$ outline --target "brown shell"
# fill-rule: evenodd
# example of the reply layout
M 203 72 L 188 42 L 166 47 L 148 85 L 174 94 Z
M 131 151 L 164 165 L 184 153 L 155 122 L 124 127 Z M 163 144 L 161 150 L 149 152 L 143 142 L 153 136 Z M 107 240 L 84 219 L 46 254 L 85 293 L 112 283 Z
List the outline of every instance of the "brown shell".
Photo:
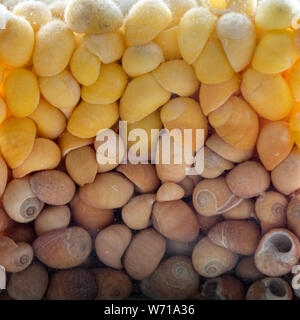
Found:
M 187 299 L 194 295 L 199 287 L 200 277 L 193 268 L 192 263 L 190 258 L 185 256 L 174 256 L 163 261 L 160 265 L 150 277 L 141 281 L 140 287 L 142 292 L 147 296 L 153 299 L 182 300 Z
M 204 283 L 202 287 L 201 293 L 203 300 L 243 300 L 244 296 L 244 290 L 242 282 L 236 278 L 232 276 L 228 275 L 223 276 L 211 279 L 207 279 Z
M 253 161 L 247 161 L 238 165 L 231 170 L 226 176 L 226 181 L 231 191 L 237 196 L 243 198 L 250 198 L 255 197 L 259 195 L 263 192 L 267 190 L 270 184 L 270 176 L 268 172 L 260 163 Z
M 161 185 L 159 189 L 157 190 L 156 199 L 157 201 L 161 202 L 168 201 L 172 201 L 181 199 L 184 197 L 185 193 L 184 189 L 179 185 L 175 183 L 169 182 L 165 182 L 165 183 Z
M 199 224 L 196 215 L 192 209 L 186 203 L 181 200 L 175 200 L 177 201 L 157 202 L 154 204 L 153 209 L 152 219 L 154 228 L 164 236 L 169 239 L 180 242 L 190 242 L 194 240 L 198 235 L 199 231 Z
M 284 275 L 290 272 L 292 268 L 298 261 L 300 257 L 300 244 L 298 238 L 291 232 L 286 229 L 279 228 L 277 229 L 273 229 L 264 235 L 260 241 L 257 247 L 255 254 L 255 263 L 258 270 L 264 274 L 268 276 L 275 277 Z
M 268 277 L 256 281 L 256 282 L 252 283 L 247 292 L 246 296 L 246 300 L 292 300 L 293 294 L 290 286 L 284 279 L 280 278 L 274 278 Z
M 5 231 L 5 235 L 12 239 L 13 241 L 18 242 L 26 242 L 30 244 L 35 240 L 36 236 L 35 232 L 32 226 L 33 225 L 22 223 L 15 223 L 9 228 Z
M 30 178 L 30 186 L 34 194 L 42 201 L 50 205 L 64 205 L 71 201 L 74 195 L 75 191 L 75 185 L 71 178 L 65 173 L 61 171 L 55 170 L 48 170 L 35 173 Z
M 253 154 L 254 149 L 246 150 L 242 150 L 235 148 L 231 146 L 223 140 L 215 133 L 214 132 L 206 141 L 206 146 L 207 146 L 213 151 L 225 159 L 232 162 L 239 163 L 247 160 L 251 158 Z
M 114 218 L 114 214 L 112 209 L 99 209 L 89 206 L 82 201 L 78 193 L 74 197 L 70 203 L 72 218 L 76 224 L 82 227 L 88 231 L 92 233 L 98 232 L 105 227 L 111 224 Z
M 125 269 L 129 275 L 134 279 L 139 280 L 146 278 L 152 274 L 159 264 L 165 252 L 166 246 L 166 240 L 156 231 L 152 228 L 151 228 L 138 232 L 133 238 L 125 254 L 124 259 L 124 263 Z
M 98 174 L 94 182 L 86 185 L 80 188 L 79 193 L 80 197 L 86 204 L 95 208 L 102 209 L 112 209 L 122 207 L 127 203 L 133 194 L 134 190 L 134 187 L 131 181 L 119 173 L 115 172 L 107 172 L 109 173 Z
M 52 275 L 47 293 L 47 298 L 50 300 L 93 300 L 96 296 L 98 291 L 96 282 L 95 278 L 93 274 L 90 270 L 86 269 L 71 269 L 69 270 L 62 270 L 56 272 Z
M 234 165 L 233 162 L 227 160 L 222 157 L 207 147 L 205 147 L 204 150 L 204 169 L 201 173 L 202 178 L 210 178 L 210 179 L 219 177 L 225 170 L 229 170 L 233 168 Z
M 228 249 L 236 253 L 244 255 L 250 255 L 254 253 L 257 247 L 260 237 L 260 233 L 259 229 L 257 225 L 251 221 L 232 220 L 228 220 L 219 223 L 210 229 L 208 233 L 209 239 L 215 243 L 215 244 Z
M 270 192 L 265 192 L 260 195 L 256 200 L 255 205 L 255 210 L 256 216 L 259 220 L 261 224 L 262 232 L 263 234 L 274 228 L 285 227 L 287 218 L 286 217 L 286 213 L 287 201 L 283 195 L 277 192 L 269 191 Z
M 154 165 L 148 164 L 133 164 L 127 163 L 129 164 L 122 164 L 117 167 L 116 170 L 126 176 L 135 186 L 136 192 L 141 193 L 150 193 L 155 191 L 159 186 L 160 182 L 156 173 Z
M 150 194 L 145 194 L 134 196 L 122 209 L 122 219 L 125 224 L 130 228 L 134 230 L 139 230 L 144 229 L 148 227 L 150 223 L 150 219 L 153 205 L 155 201 L 155 194 L 149 193 Z
M 123 267 L 121 259 L 131 240 L 132 236 L 131 230 L 125 225 L 121 224 L 115 224 L 110 226 L 109 226 L 99 232 L 95 240 L 95 247 L 96 253 L 99 259 L 106 265 L 115 269 L 122 269 Z
M 46 269 L 39 263 L 34 263 L 26 269 L 20 272 L 12 273 L 7 286 L 7 289 L 9 296 L 16 300 L 41 300 L 46 292 L 48 285 L 48 273 Z
M 299 237 L 300 237 L 300 198 L 298 197 L 296 197 L 292 199 L 291 200 L 288 204 L 287 209 L 287 225 L 289 229 Z
M 299 148 L 295 147 L 286 158 L 277 166 L 273 169 L 271 173 L 272 183 L 277 190 L 283 194 L 288 195 L 293 192 L 300 188 L 300 152 Z
M 35 220 L 34 223 L 35 231 L 37 235 L 39 235 L 46 232 L 58 229 L 67 227 L 68 226 L 70 222 L 71 216 L 70 210 L 68 206 L 64 205 L 65 206 L 49 206 L 44 209 Z
M 193 265 L 196 271 L 202 276 L 209 278 L 217 277 L 218 276 L 233 269 L 238 261 L 238 255 L 230 250 L 219 246 L 213 243 L 208 237 L 204 237 L 194 247 L 192 255 L 192 259 Z
M 204 216 L 210 216 L 223 213 L 229 210 L 233 206 L 237 205 L 235 197 L 227 185 L 223 176 L 215 179 L 205 179 L 199 182 L 195 188 L 193 192 L 193 204 L 196 211 L 200 214 Z M 230 204 L 234 203 L 235 205 Z M 236 200 L 240 201 L 239 199 Z
M 122 300 L 128 298 L 133 288 L 133 284 L 132 281 L 126 273 L 120 270 L 116 270 L 108 268 L 98 268 L 96 269 L 92 269 L 92 271 L 96 280 L 97 285 L 98 289 L 98 293 L 95 300 Z
M 249 199 L 244 199 L 242 202 L 235 207 L 224 213 L 223 212 L 223 217 L 226 219 L 236 219 L 240 220 L 247 219 L 251 218 L 254 214 L 255 210 L 254 209 L 254 204 L 253 200 Z
M 3 204 L 5 211 L 9 216 L 13 220 L 18 222 L 25 223 L 32 221 L 36 218 L 41 211 L 44 205 L 42 201 L 32 192 L 29 181 L 29 177 L 25 177 L 20 179 L 14 179 L 9 182 L 5 190 L 2 198 Z
M 32 247 L 28 244 L 24 242 L 15 243 L 12 239 L 6 236 L 0 236 L 0 264 L 4 267 L 7 272 L 19 272 L 25 270 L 31 263 L 34 255 Z
M 246 256 L 241 258 L 235 269 L 235 273 L 238 277 L 243 279 L 246 280 L 254 281 L 264 276 L 256 267 L 254 259 L 254 256 Z
M 92 243 L 91 238 L 87 231 L 79 227 L 69 227 L 48 232 L 41 235 L 34 241 L 33 246 L 36 257 L 43 263 L 49 267 L 59 269 L 73 268 L 81 264 L 89 255 L 92 249 Z

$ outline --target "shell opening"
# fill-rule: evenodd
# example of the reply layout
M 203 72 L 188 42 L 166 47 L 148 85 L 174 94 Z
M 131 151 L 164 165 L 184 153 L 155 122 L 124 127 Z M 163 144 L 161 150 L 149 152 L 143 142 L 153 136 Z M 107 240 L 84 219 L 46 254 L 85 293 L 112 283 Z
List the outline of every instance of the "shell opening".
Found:
M 291 240 L 287 235 L 281 234 L 275 234 L 271 237 L 270 241 L 275 247 L 279 253 L 288 253 L 292 248 L 293 244 Z
M 277 279 L 272 279 L 270 282 L 268 287 L 271 293 L 275 296 L 279 297 L 283 297 L 285 296 L 287 292 L 286 293 L 286 288 L 283 282 Z
M 218 282 L 216 281 L 211 281 L 207 283 L 206 284 L 203 289 L 203 295 L 204 295 L 206 299 L 211 300 L 222 300 L 220 296 L 219 296 L 217 292 L 218 288 Z

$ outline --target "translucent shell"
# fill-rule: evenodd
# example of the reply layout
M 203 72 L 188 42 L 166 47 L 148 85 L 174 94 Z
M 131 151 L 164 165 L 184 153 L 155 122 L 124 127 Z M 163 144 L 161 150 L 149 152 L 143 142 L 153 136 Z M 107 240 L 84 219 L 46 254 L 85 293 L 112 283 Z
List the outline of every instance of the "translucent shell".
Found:
M 81 138 L 74 136 L 66 130 L 59 138 L 58 140 L 58 144 L 60 148 L 63 157 L 67 155 L 70 151 L 75 150 L 84 146 L 86 146 L 92 144 L 94 140 L 93 138 Z
M 18 16 L 23 16 L 31 25 L 34 31 L 38 31 L 41 26 L 46 23 L 50 21 L 52 17 L 52 14 L 50 8 L 45 4 L 41 2 L 37 2 L 25 1 L 25 3 L 23 2 L 17 4 L 14 8 L 13 13 Z
M 95 151 L 89 146 L 85 146 L 78 149 L 70 151 L 67 155 L 65 161 L 67 171 L 70 176 L 78 185 L 82 186 L 87 183 L 92 183 L 96 177 L 98 164 L 97 164 Z
M 101 33 L 110 32 L 118 29 L 121 27 L 123 20 L 122 13 L 118 6 L 112 1 L 108 0 L 100 0 L 96 1 L 90 0 L 72 0 L 67 3 L 65 10 L 64 18 L 69 27 L 74 31 L 78 33 Z
M 223 82 L 229 80 L 234 76 L 234 72 L 231 66 L 228 61 L 221 44 L 220 40 L 212 36 L 208 41 L 199 58 L 195 61 L 194 66 L 196 75 L 200 82 L 207 84 L 215 84 Z
M 24 19 L 25 18 L 15 16 L 10 18 L 7 22 L 4 29 L 1 30 L 0 35 L 0 59 L 1 63 L 11 67 L 20 67 L 24 65 L 29 61 L 32 54 L 33 49 L 34 45 L 34 32 L 29 22 Z M 17 51 L 16 48 L 21 48 Z
M 291 132 L 290 132 L 288 123 L 281 121 L 271 122 L 266 124 L 261 128 L 259 136 L 257 142 L 257 150 L 261 161 L 267 170 L 272 170 L 282 161 L 287 157 L 292 149 L 294 142 L 294 140 Z
M 153 112 L 168 101 L 171 97 L 171 93 L 166 90 L 159 85 L 152 74 L 147 74 L 136 78 L 131 81 L 128 85 L 123 94 L 121 98 L 120 105 L 120 116 L 122 120 L 127 121 L 137 121 L 141 120 Z
M 15 69 L 9 73 L 5 80 L 4 87 L 4 93 L 8 108 L 12 114 L 16 117 L 25 117 L 29 115 L 37 108 L 39 101 L 40 97 L 40 93 L 37 79 L 35 75 L 31 72 L 25 69 Z
M 293 94 L 294 98 L 296 101 L 300 101 L 300 60 L 297 60 L 295 64 L 288 70 L 286 77 L 287 79 Z
M 213 14 L 206 8 L 201 7 L 199 8 L 194 8 L 188 11 L 182 18 L 179 25 L 178 36 L 178 43 L 181 55 L 186 62 L 190 64 L 194 63 L 201 53 L 208 39 L 214 28 L 215 24 L 218 18 Z
M 158 138 L 158 132 L 156 135 L 152 133 L 152 135 L 151 136 L 151 131 L 152 129 L 156 129 L 160 130 L 162 128 L 162 124 L 160 116 L 160 112 L 161 111 L 157 110 L 144 118 L 142 120 L 127 124 L 127 130 L 128 134 L 132 131 L 130 130 L 138 129 L 142 129 L 146 131 L 148 136 L 147 145 L 142 145 L 140 149 L 140 154 L 144 154 L 148 152 L 151 152 L 156 146 L 156 141 Z M 127 141 L 127 145 L 128 149 L 137 142 L 135 141 Z
M 125 72 L 131 77 L 135 77 L 152 71 L 158 67 L 164 60 L 163 52 L 159 46 L 152 42 L 147 43 L 147 44 L 139 46 L 135 46 L 127 48 L 122 58 L 122 66 Z
M 177 128 L 181 130 L 188 129 L 195 129 L 192 131 L 193 141 L 184 147 L 192 148 L 194 152 L 199 149 L 202 145 L 203 141 L 201 141 L 201 145 L 197 144 L 196 137 L 196 129 L 204 129 L 204 140 L 207 135 L 207 121 L 201 110 L 200 106 L 197 102 L 190 98 L 181 97 L 173 99 L 164 106 L 161 110 L 161 119 L 163 124 L 166 129 L 171 130 Z M 184 134 L 182 134 L 182 135 L 184 139 Z M 183 143 L 180 140 L 179 143 Z
M 172 14 L 172 20 L 168 26 L 168 28 L 170 28 L 178 25 L 183 15 L 192 8 L 198 6 L 197 1 L 195 0 L 164 0 L 164 1 L 168 6 Z
M 192 67 L 183 60 L 175 60 L 171 61 L 168 61 L 160 65 L 152 74 L 162 87 L 167 90 L 180 96 L 189 96 L 193 94 L 198 88 L 199 82 L 196 76 Z
M 288 30 L 275 30 L 264 34 L 257 46 L 253 59 L 252 64 L 253 68 L 260 72 L 268 74 L 274 74 L 282 72 L 290 68 L 294 63 L 298 57 L 295 47 L 294 42 L 294 35 L 292 31 Z
M 0 126 L 6 118 L 7 116 L 7 107 L 5 102 L 1 96 L 0 97 Z
M 40 89 L 42 94 L 47 101 L 54 106 L 60 109 L 68 109 L 72 108 L 77 105 L 80 98 L 80 86 L 69 71 L 65 70 L 64 71 L 54 76 L 46 77 L 40 77 L 39 80 Z
M 36 39 L 35 48 L 33 54 L 33 63 L 35 72 L 40 76 L 52 76 L 56 75 L 64 70 L 68 64 L 72 55 L 74 49 L 75 43 L 73 34 L 71 30 L 62 21 L 54 20 L 42 26 L 36 34 Z
M 257 6 L 257 0 L 226 0 L 226 2 L 229 8 L 237 12 L 239 12 L 250 16 L 254 16 Z
M 31 152 L 24 162 L 19 166 L 13 169 L 13 178 L 19 178 L 23 177 L 28 174 L 35 171 L 53 169 L 57 167 L 61 159 L 61 153 L 59 147 L 52 141 L 48 139 L 42 138 L 37 138 L 34 143 L 33 148 Z
M 225 52 L 228 59 L 235 72 L 239 72 L 247 66 L 251 61 L 256 45 L 256 35 L 253 23 L 248 17 L 242 14 L 238 13 L 231 12 L 231 13 L 226 14 L 219 18 L 216 27 L 216 32 L 218 37 L 221 41 Z
M 259 130 L 259 125 L 258 118 L 255 112 L 245 101 L 240 98 L 236 97 L 231 97 L 223 106 L 209 114 L 209 121 L 211 125 L 215 128 L 218 135 L 226 142 L 232 146 L 239 149 L 246 150 L 253 148 L 255 145 Z
M 76 80 L 81 84 L 87 86 L 91 85 L 96 82 L 100 72 L 101 62 L 98 57 L 93 54 L 86 48 L 80 45 L 74 52 L 71 59 L 70 64 L 70 68 L 73 75 Z
M 11 117 L 6 120 L 0 127 L 0 149 L 2 154 L 10 168 L 15 168 L 22 164 L 31 152 L 34 144 L 36 133 L 36 127 L 34 123 L 31 119 L 25 118 L 15 118 Z
M 46 100 L 42 98 L 39 103 L 38 106 L 32 114 L 28 117 L 33 120 L 37 125 L 37 132 L 38 136 L 45 138 L 51 139 L 55 139 L 60 136 L 66 127 L 66 118 L 62 112 L 58 109 L 49 104 Z
M 118 106 L 116 103 L 110 104 L 90 104 L 86 102 L 82 101 L 74 111 L 71 116 L 68 122 L 67 129 L 71 134 L 80 138 L 90 138 L 96 136 L 100 130 L 109 128 L 117 121 L 119 117 Z
M 291 90 L 287 82 L 280 74 L 272 75 L 264 74 L 252 69 L 248 69 L 243 75 L 242 79 L 241 90 L 244 97 L 260 116 L 272 121 L 281 120 L 289 114 L 293 105 L 293 99 Z
M 177 26 L 172 28 L 161 31 L 154 39 L 153 42 L 155 42 L 162 49 L 163 53 L 164 56 L 166 60 L 172 60 L 181 58 L 181 54 L 179 49 L 178 42 L 177 40 L 179 27 Z
M 103 64 L 101 67 L 99 76 L 95 83 L 90 86 L 83 86 L 81 90 L 81 96 L 83 100 L 89 103 L 98 104 L 109 104 L 114 102 L 118 100 L 122 94 L 126 86 L 127 82 L 127 75 L 123 70 L 121 66 L 116 63 L 109 64 Z
M 202 110 L 205 115 L 207 115 L 218 108 L 228 100 L 231 96 L 239 91 L 240 85 L 241 80 L 239 74 L 235 74 L 230 80 L 217 84 L 201 84 L 200 89 L 199 95 L 199 99 Z
M 125 41 L 123 33 L 120 31 L 116 31 L 114 32 L 110 32 L 102 34 L 87 34 L 83 37 L 82 44 L 89 49 L 89 51 L 98 57 L 102 62 L 106 64 L 114 62 L 121 58 L 125 50 Z
M 132 46 L 141 45 L 153 40 L 158 34 L 170 24 L 172 17 L 171 12 L 166 4 L 161 0 L 141 0 L 131 9 L 126 19 L 124 24 L 125 38 L 128 46 Z
M 258 27 L 265 30 L 284 29 L 291 27 L 292 25 L 295 26 L 298 24 L 299 14 L 299 8 L 297 11 L 297 5 L 294 1 L 284 0 L 265 0 L 260 2 L 258 6 L 255 17 L 255 22 Z

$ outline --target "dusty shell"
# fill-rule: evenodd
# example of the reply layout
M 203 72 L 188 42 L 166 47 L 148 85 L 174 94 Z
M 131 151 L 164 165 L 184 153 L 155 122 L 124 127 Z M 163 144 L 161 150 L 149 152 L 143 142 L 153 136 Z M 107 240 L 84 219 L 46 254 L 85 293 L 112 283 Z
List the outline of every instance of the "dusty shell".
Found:
M 247 160 L 250 159 L 253 154 L 253 149 L 247 150 L 241 150 L 233 147 L 228 144 L 223 140 L 215 133 L 214 132 L 206 141 L 206 146 L 210 148 L 213 151 L 218 154 L 225 159 L 232 162 L 239 163 Z
M 34 241 L 33 246 L 36 257 L 43 263 L 49 267 L 59 269 L 73 268 L 81 264 L 89 255 L 92 249 L 92 245 L 91 238 L 87 231 L 79 227 L 68 227 L 70 228 L 65 228 L 48 232 L 41 235 Z
M 273 278 L 269 277 L 258 280 L 251 285 L 248 290 L 246 296 L 246 300 L 292 300 L 293 294 L 289 284 L 281 278 Z
M 122 207 L 126 204 L 133 194 L 134 190 L 133 184 L 125 177 L 119 173 L 115 172 L 110 172 L 102 174 L 98 174 L 95 180 L 92 184 L 88 184 L 80 188 L 79 193 L 80 197 L 86 204 L 95 208 L 102 209 L 112 209 Z
M 17 273 L 13 273 L 10 278 L 7 287 L 7 289 L 9 296 L 16 300 L 41 300 L 46 292 L 48 285 L 48 273 L 46 269 L 42 265 L 38 263 L 34 263 L 26 269 L 22 271 Z
M 98 268 L 96 269 L 92 269 L 92 273 L 93 273 L 96 280 L 97 285 L 98 289 L 98 293 L 95 300 L 119 300 L 126 299 L 130 294 L 133 288 L 132 280 L 130 278 L 126 273 L 120 270 L 116 270 L 109 268 Z
M 210 229 L 208 233 L 208 238 L 216 244 L 222 247 L 227 248 L 236 253 L 244 255 L 250 255 L 254 253 L 257 247 L 260 237 L 260 233 L 259 229 L 256 224 L 251 221 L 246 221 L 228 220 L 219 223 Z
M 153 209 L 152 219 L 154 228 L 167 238 L 174 241 L 183 242 L 190 242 L 194 240 L 197 236 L 199 232 L 199 226 L 197 218 L 194 212 L 186 203 L 181 200 L 175 200 L 177 201 L 157 202 L 154 204 Z
M 138 195 L 134 197 L 123 207 L 121 212 L 123 221 L 128 227 L 134 230 L 139 230 L 144 229 L 148 227 L 150 223 L 150 219 L 153 205 L 155 201 L 155 194 L 150 193 L 146 194 Z
M 277 192 L 270 191 L 262 194 L 258 197 L 255 203 L 255 209 L 256 217 L 260 220 L 261 224 L 262 232 L 263 234 L 272 229 L 275 228 L 285 227 L 286 223 L 286 213 L 287 201 L 283 195 Z
M 300 257 L 300 244 L 298 238 L 291 232 L 285 229 L 277 228 L 279 229 L 273 229 L 264 235 L 260 241 L 257 247 L 255 254 L 255 263 L 258 270 L 264 274 L 268 276 L 275 277 L 284 275 L 290 272 L 292 268 L 298 261 Z
M 156 200 L 160 202 L 169 201 L 178 200 L 184 197 L 185 193 L 183 189 L 183 188 L 180 187 L 180 185 L 170 182 L 165 182 L 165 183 L 161 185 L 157 192 L 156 196 Z
M 189 298 L 197 291 L 199 284 L 200 277 L 193 268 L 191 260 L 189 257 L 181 256 L 174 256 L 162 262 L 161 264 L 149 278 L 142 280 L 141 285 L 140 283 L 141 290 L 145 295 L 153 299 L 165 299 L 180 300 Z
M 204 237 L 197 243 L 193 250 L 192 256 L 192 260 L 194 268 L 200 275 L 205 277 L 210 278 L 216 277 L 234 268 L 238 260 L 238 255 L 230 250 L 219 246 L 213 243 L 208 237 Z
M 194 207 L 198 213 L 204 216 L 210 216 L 222 213 L 227 211 L 238 204 L 241 200 L 233 195 L 226 183 L 224 177 L 220 177 L 213 179 L 205 179 L 199 182 L 195 188 L 193 192 L 193 203 Z
M 72 269 L 68 270 L 61 270 L 56 272 L 52 275 L 47 293 L 47 298 L 50 300 L 91 300 L 95 298 L 97 294 L 97 285 L 94 276 L 90 270 L 86 269 Z
M 243 198 L 251 198 L 257 196 L 263 192 L 267 190 L 270 184 L 270 177 L 268 172 L 262 165 L 257 162 L 253 161 L 247 161 L 238 165 L 231 170 L 226 176 L 226 181 L 231 191 L 237 196 Z
M 166 241 L 158 232 L 151 228 L 141 231 L 134 236 L 125 254 L 124 259 L 124 263 L 125 269 L 129 275 L 134 279 L 139 280 L 146 278 L 152 274 L 159 264 L 165 252 L 166 246 Z
M 159 186 L 160 182 L 155 171 L 155 167 L 150 164 L 120 164 L 116 170 L 126 176 L 135 186 L 135 190 L 139 193 L 147 193 L 154 192 Z
M 244 279 L 242 280 L 254 281 L 264 276 L 256 267 L 254 259 L 254 256 L 245 256 L 247 257 L 242 257 L 235 269 L 235 273 L 238 277 Z
M 74 197 L 70 203 L 70 205 L 72 212 L 72 218 L 76 224 L 82 227 L 88 231 L 92 233 L 98 232 L 105 227 L 110 224 L 111 224 L 114 218 L 113 209 L 99 209 L 89 206 L 82 201 L 78 193 Z
M 64 205 L 71 201 L 74 195 L 75 191 L 75 185 L 73 181 L 69 177 L 66 173 L 56 170 L 49 170 L 45 171 L 38 172 L 31 176 L 29 182 L 33 193 L 42 201 L 50 205 Z
M 121 259 L 131 240 L 132 236 L 131 230 L 126 226 L 122 224 L 114 224 L 100 231 L 97 236 L 95 240 L 95 247 L 96 253 L 99 259 L 106 265 L 115 269 L 122 269 L 123 267 Z

